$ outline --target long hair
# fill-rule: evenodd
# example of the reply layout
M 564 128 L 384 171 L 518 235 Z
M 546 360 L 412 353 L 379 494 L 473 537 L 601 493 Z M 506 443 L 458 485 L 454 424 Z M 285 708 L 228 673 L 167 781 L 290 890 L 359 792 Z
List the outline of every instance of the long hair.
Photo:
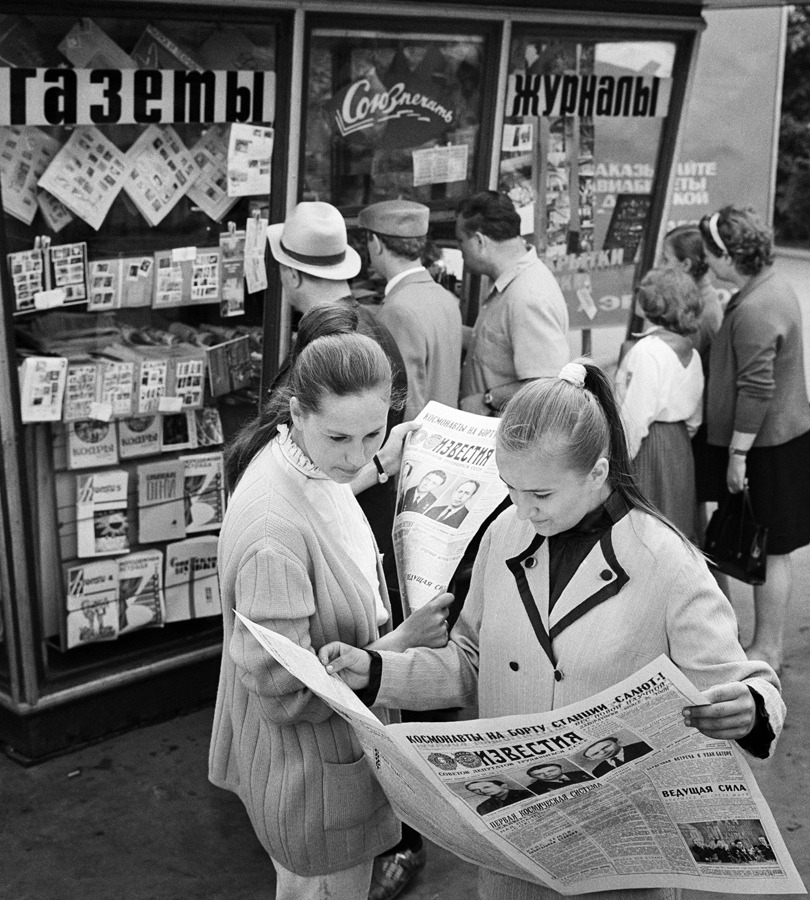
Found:
M 304 346 L 299 342 L 294 350 L 289 368 L 284 376 L 277 379 L 260 413 L 243 427 L 227 447 L 225 453 L 225 472 L 229 490 L 233 490 L 251 461 L 276 435 L 280 424 L 291 425 L 290 398 L 296 397 L 304 413 L 319 412 L 324 398 L 328 395 L 342 397 L 378 389 L 390 397 L 392 376 L 390 363 L 384 351 L 373 339 L 350 331 L 321 331 L 346 322 L 345 318 L 323 313 L 324 307 L 307 313 L 302 322 L 316 312 L 323 314 L 305 325 Z
M 497 447 L 505 452 L 520 453 L 545 445 L 564 452 L 568 467 L 582 474 L 589 473 L 600 457 L 606 456 L 609 463 L 608 481 L 629 507 L 639 509 L 655 517 L 673 530 L 689 545 L 687 538 L 659 512 L 643 494 L 636 479 L 619 410 L 610 381 L 603 371 L 590 360 L 580 359 L 586 371 L 584 388 L 560 378 L 544 378 L 533 381 L 521 388 L 509 401 L 500 420 L 497 435 Z

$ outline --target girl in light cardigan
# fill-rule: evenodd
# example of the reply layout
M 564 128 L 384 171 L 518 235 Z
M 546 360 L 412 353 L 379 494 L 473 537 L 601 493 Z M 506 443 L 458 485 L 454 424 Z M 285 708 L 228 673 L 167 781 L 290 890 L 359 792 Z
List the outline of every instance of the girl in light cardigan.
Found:
M 218 555 L 224 619 L 223 655 L 209 759 L 209 780 L 239 795 L 276 871 L 276 900 L 367 900 L 374 857 L 397 843 L 400 827 L 351 729 L 344 720 L 265 652 L 233 613 L 233 609 L 314 652 L 334 639 L 369 648 L 402 650 L 417 645 L 440 647 L 447 641 L 445 600 L 428 605 L 424 614 L 390 631 L 390 608 L 374 538 L 351 489 L 369 471 L 396 474 L 407 425 L 398 426 L 381 450 L 391 395 L 391 367 L 383 350 L 371 338 L 352 333 L 328 333 L 298 348 L 288 373 L 276 384 L 264 412 L 243 430 L 227 453 L 226 466 L 232 493 L 220 536 Z
M 747 659 L 737 640 L 737 619 L 698 551 L 645 500 L 634 481 L 619 413 L 607 377 L 593 364 L 569 363 L 556 379 L 541 379 L 524 386 L 509 402 L 499 425 L 496 454 L 500 474 L 514 503 L 490 526 L 481 543 L 465 604 L 445 648 L 376 653 L 337 643 L 321 648 L 319 659 L 355 689 L 365 689 L 364 701 L 406 708 L 461 706 L 477 700 L 481 718 L 546 712 L 586 699 L 627 677 L 664 653 L 702 690 L 706 704 L 683 709 L 684 723 L 711 738 L 736 740 L 747 751 L 762 758 L 771 755 L 785 715 L 777 676 L 766 663 Z M 479 872 L 480 900 L 550 900 L 561 896 L 554 890 L 482 868 Z M 606 891 L 579 896 L 601 900 L 670 900 L 680 892 L 670 888 Z

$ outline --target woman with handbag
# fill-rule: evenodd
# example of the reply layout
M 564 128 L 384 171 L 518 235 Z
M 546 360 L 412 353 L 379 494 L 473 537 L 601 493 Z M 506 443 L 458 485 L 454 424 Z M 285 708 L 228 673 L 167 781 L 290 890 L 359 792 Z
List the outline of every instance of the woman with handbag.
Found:
M 750 658 L 764 660 L 778 671 L 782 664 L 784 624 L 793 581 L 791 551 L 810 543 L 810 466 L 810 408 L 807 395 L 800 309 L 792 288 L 773 268 L 772 234 L 753 210 L 727 206 L 699 222 L 708 262 L 714 276 L 737 287 L 725 310 L 723 322 L 711 346 L 707 395 L 708 467 L 714 474 L 715 494 L 710 498 L 722 502 L 726 493 L 739 494 L 747 484 L 755 520 L 767 529 L 767 582 L 754 587 L 755 630 L 747 652 Z
M 776 675 L 765 662 L 748 660 L 738 642 L 735 613 L 709 573 L 704 557 L 647 502 L 635 484 L 620 416 L 608 378 L 594 364 L 569 363 L 556 379 L 542 378 L 523 387 L 507 404 L 497 432 L 497 467 L 514 503 L 486 531 L 476 560 L 469 594 L 445 648 L 376 653 L 334 642 L 317 654 L 329 672 L 339 673 L 354 690 L 364 689 L 363 702 L 419 709 L 466 705 L 477 700 L 481 718 L 544 713 L 591 697 L 665 653 L 703 693 L 706 704 L 683 709 L 685 724 L 712 738 L 737 741 L 747 751 L 763 759 L 772 753 L 785 716 Z M 559 893 L 482 867 L 479 876 L 479 900 L 555 900 Z M 601 900 L 670 900 L 680 894 L 675 888 L 652 888 L 588 894 Z
M 699 354 L 689 337 L 696 331 L 702 308 L 702 298 L 692 278 L 677 268 L 652 269 L 641 281 L 636 294 L 636 310 L 650 325 L 639 341 L 632 345 L 620 363 L 614 382 L 630 453 L 641 492 L 691 540 L 698 542 L 698 522 L 694 467 L 690 442 L 702 420 L 704 378 Z
M 352 483 L 366 472 L 396 474 L 408 422 L 396 427 L 381 450 L 392 393 L 392 373 L 387 355 L 373 339 L 353 332 L 315 308 L 302 319 L 302 328 L 312 339 L 296 346 L 288 372 L 276 383 L 258 419 L 246 424 L 226 453 L 226 471 L 232 492 L 219 540 L 218 555 L 224 623 L 223 655 L 209 758 L 209 780 L 239 796 L 276 871 L 276 900 L 368 900 L 374 857 L 397 843 L 401 829 L 366 760 L 350 726 L 263 650 L 233 613 L 234 609 L 314 652 L 331 640 L 346 639 L 365 647 L 403 649 L 414 645 L 443 646 L 447 641 L 446 599 L 428 604 L 392 632 L 389 606 L 380 560 L 370 527 L 352 493 Z M 309 328 L 312 317 L 320 317 L 320 336 Z

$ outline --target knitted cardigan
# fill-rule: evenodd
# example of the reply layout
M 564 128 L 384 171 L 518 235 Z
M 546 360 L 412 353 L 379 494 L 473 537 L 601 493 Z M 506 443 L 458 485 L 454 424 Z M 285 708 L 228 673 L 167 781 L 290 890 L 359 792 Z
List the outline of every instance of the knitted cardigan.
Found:
M 326 541 L 327 529 L 319 513 L 283 471 L 268 445 L 252 461 L 233 493 L 219 537 L 219 566 L 224 624 L 223 654 L 209 758 L 209 779 L 215 785 L 235 792 L 245 805 L 256 834 L 270 856 L 286 868 L 304 877 L 347 869 L 390 848 L 399 838 L 399 825 L 349 725 L 270 656 L 235 617 L 232 609 L 314 651 L 330 641 L 339 640 L 363 647 L 378 638 L 374 599 L 370 586 L 352 559 Z M 378 570 L 384 604 L 391 612 L 379 563 Z M 390 721 L 386 711 L 375 710 L 384 722 Z

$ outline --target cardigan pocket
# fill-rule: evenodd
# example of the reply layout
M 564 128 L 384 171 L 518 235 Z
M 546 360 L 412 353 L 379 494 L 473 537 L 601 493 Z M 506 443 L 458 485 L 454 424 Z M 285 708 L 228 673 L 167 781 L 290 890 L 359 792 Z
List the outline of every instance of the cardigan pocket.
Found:
M 365 824 L 379 808 L 387 803 L 387 799 L 371 769 L 365 755 L 355 762 L 346 764 L 323 762 L 324 826 L 327 831 L 353 828 Z

